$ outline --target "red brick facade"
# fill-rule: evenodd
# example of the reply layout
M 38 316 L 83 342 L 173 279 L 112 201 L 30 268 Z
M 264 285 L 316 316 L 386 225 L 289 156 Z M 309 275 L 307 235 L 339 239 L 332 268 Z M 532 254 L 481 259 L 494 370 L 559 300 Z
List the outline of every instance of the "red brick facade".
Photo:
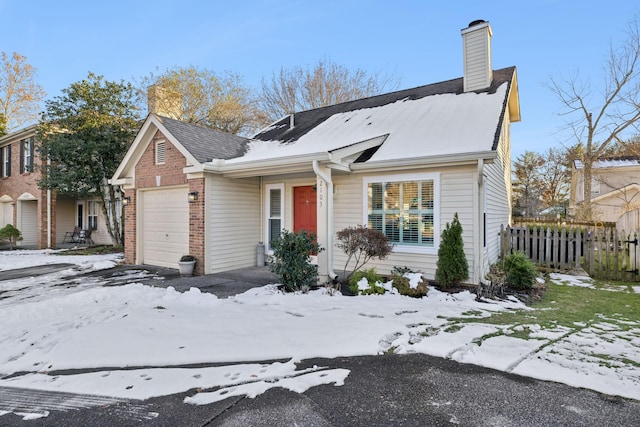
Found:
M 21 146 L 26 139 L 30 138 L 35 142 L 35 127 L 3 137 L 0 143 L 0 148 L 5 154 L 4 147 L 10 146 L 10 176 L 4 176 L 4 157 L 2 157 L 3 163 L 0 168 L 0 197 L 9 196 L 13 205 L 13 218 L 9 220 L 4 219 L 5 223 L 10 223 L 18 229 L 22 228 L 18 216 L 19 204 L 23 202 L 18 199 L 27 193 L 33 196 L 37 205 L 38 230 L 37 247 L 42 248 L 49 247 L 48 237 L 51 232 L 51 246 L 55 246 L 56 226 L 56 201 L 55 192 L 52 192 L 50 209 L 51 221 L 51 230 L 48 229 L 47 191 L 39 188 L 38 183 L 41 177 L 40 170 L 41 161 L 36 149 L 34 150 L 33 163 L 33 171 L 21 171 Z M 30 202 L 26 198 L 24 202 Z
M 134 188 L 128 188 L 125 192 L 125 197 L 130 197 L 129 205 L 125 209 L 125 261 L 129 263 L 135 263 L 137 258 L 137 240 L 136 231 L 137 209 L 136 190 L 167 187 L 179 185 L 189 185 L 189 192 L 198 191 L 198 201 L 189 204 L 189 251 L 197 260 L 195 274 L 201 275 L 205 272 L 204 241 L 204 205 L 205 191 L 204 178 L 200 178 L 188 180 L 186 175 L 183 171 L 186 165 L 186 157 L 158 130 L 135 166 L 135 177 Z M 165 141 L 165 164 L 156 164 L 156 149 L 158 141 Z

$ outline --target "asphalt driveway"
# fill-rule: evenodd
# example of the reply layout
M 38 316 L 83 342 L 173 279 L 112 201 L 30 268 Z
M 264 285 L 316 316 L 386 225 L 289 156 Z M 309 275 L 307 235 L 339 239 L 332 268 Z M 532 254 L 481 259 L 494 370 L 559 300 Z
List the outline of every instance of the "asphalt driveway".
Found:
M 408 354 L 327 359 L 312 359 L 301 362 L 298 369 L 313 366 L 348 369 L 349 373 L 343 386 L 325 385 L 313 387 L 301 394 L 275 387 L 256 398 L 234 397 L 209 405 L 195 406 L 183 402 L 185 397 L 193 395 L 194 391 L 140 401 L 20 389 L 0 388 L 0 411 L 49 414 L 44 418 L 25 420 L 13 413 L 0 416 L 0 426 L 275 426 L 455 426 L 631 426 L 640 425 L 640 402 L 611 396 L 552 382 L 546 382 L 421 354 Z M 115 286 L 133 269 L 143 269 L 146 273 L 144 281 L 155 286 L 172 286 L 179 290 L 186 290 L 194 286 L 223 297 L 274 281 L 268 270 L 258 268 L 204 277 L 180 278 L 176 271 L 134 266 L 121 266 L 114 269 L 90 273 L 102 277 L 108 286 Z

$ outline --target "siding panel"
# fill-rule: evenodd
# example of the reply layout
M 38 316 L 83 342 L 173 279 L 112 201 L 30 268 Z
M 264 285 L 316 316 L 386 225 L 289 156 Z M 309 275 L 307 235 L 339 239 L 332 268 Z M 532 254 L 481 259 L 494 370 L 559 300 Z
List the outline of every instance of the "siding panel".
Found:
M 207 181 L 209 208 L 209 252 L 208 256 L 211 273 L 256 266 L 256 244 L 262 240 L 260 233 L 260 214 L 261 210 L 259 181 L 255 179 L 232 179 L 217 177 L 208 177 Z

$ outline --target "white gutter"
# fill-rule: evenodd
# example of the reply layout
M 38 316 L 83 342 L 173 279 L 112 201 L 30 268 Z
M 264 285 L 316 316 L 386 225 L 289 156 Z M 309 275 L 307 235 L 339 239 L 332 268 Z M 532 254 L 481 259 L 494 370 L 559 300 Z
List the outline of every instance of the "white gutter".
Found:
M 313 159 L 312 164 L 313 170 L 317 176 L 321 178 L 327 185 L 327 241 L 327 245 L 328 275 L 333 281 L 337 276 L 333 269 L 333 230 L 334 226 L 333 215 L 333 183 L 331 177 L 326 175 L 320 170 L 318 161 Z
M 52 238 L 51 221 L 52 217 L 51 202 L 51 189 L 47 189 L 47 247 L 48 249 L 52 247 Z
M 497 151 L 490 151 L 467 153 L 452 154 L 404 159 L 369 161 L 362 163 L 355 163 L 351 164 L 351 169 L 355 170 L 382 169 L 386 168 L 393 169 L 400 167 L 405 167 L 409 166 L 418 167 L 430 166 L 431 167 L 454 164 L 458 165 L 463 164 L 476 164 L 478 160 L 483 160 L 488 163 L 497 158 Z
M 477 272 L 479 282 L 483 281 L 482 273 L 483 269 L 484 253 L 483 238 L 487 233 L 485 229 L 486 225 L 483 216 L 483 207 L 486 202 L 483 199 L 484 190 L 483 192 L 484 184 L 484 160 L 479 158 L 477 162 L 478 184 L 478 214 L 479 228 L 481 231 L 477 237 L 477 252 L 476 259 L 478 263 Z
M 51 201 L 52 203 L 51 194 L 51 190 L 49 187 L 47 190 L 47 247 L 48 249 L 52 248 L 52 227 L 51 222 L 52 216 Z M 47 156 L 47 168 L 46 170 L 47 178 L 50 171 L 50 166 L 51 162 L 49 156 Z

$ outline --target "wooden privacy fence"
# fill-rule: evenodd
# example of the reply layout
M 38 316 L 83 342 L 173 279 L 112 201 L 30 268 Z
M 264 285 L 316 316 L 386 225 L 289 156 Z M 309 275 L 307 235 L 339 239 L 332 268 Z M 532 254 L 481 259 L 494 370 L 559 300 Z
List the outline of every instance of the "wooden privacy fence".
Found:
M 500 249 L 502 257 L 516 251 L 523 251 L 531 261 L 540 266 L 561 270 L 570 270 L 582 268 L 592 277 L 604 279 L 633 281 L 638 280 L 638 233 L 619 233 L 616 229 L 608 228 L 597 229 L 590 231 L 579 229 L 569 229 L 557 227 L 501 227 L 500 240 Z

